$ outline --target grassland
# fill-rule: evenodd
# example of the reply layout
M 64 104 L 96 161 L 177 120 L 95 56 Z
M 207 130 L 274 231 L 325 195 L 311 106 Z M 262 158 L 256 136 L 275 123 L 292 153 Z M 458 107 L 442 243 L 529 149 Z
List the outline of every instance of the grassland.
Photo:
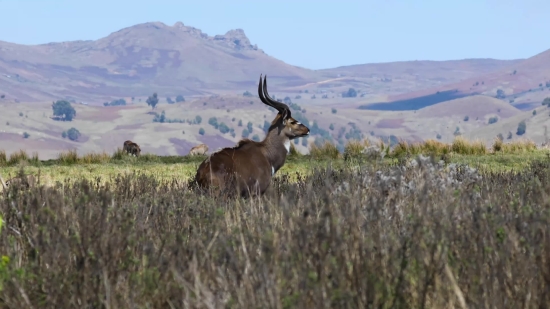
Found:
M 308 155 L 301 155 L 294 148 L 286 163 L 276 177 L 290 177 L 294 182 L 301 175 L 308 175 L 313 169 L 330 165 L 334 168 L 340 168 L 375 163 L 383 165 L 397 164 L 401 159 L 420 154 L 432 155 L 449 163 L 466 164 L 485 171 L 520 171 L 533 162 L 547 158 L 550 153 L 547 149 L 538 149 L 534 143 L 528 140 L 519 140 L 506 143 L 498 140 L 488 149 L 482 141 L 470 141 L 459 137 L 447 144 L 432 140 L 420 143 L 401 142 L 392 148 L 382 142 L 374 143 L 368 140 L 360 141 L 352 141 L 347 144 L 343 153 L 339 153 L 333 144 L 327 143 L 320 147 L 312 145 Z M 52 185 L 58 182 L 74 181 L 83 178 L 104 183 L 110 181 L 121 175 L 137 173 L 153 177 L 160 181 L 171 181 L 175 179 L 180 182 L 187 182 L 195 173 L 198 166 L 207 156 L 159 156 L 146 154 L 136 158 L 127 155 L 119 149 L 114 153 L 91 153 L 80 156 L 76 151 L 61 152 L 56 159 L 40 160 L 37 154 L 30 155 L 21 150 L 8 156 L 0 150 L 0 174 L 6 179 L 17 175 L 22 167 L 27 174 L 39 175 L 41 184 Z M 384 155 L 379 158 L 370 158 L 361 153 L 366 146 L 376 146 Z
M 549 288 L 550 224 L 548 192 L 550 188 L 550 162 L 543 151 L 528 142 L 510 144 L 496 143 L 492 149 L 483 148 L 481 143 L 458 139 L 452 145 L 429 141 L 421 144 L 377 145 L 383 156 L 366 158 L 360 152 L 367 142 L 349 143 L 342 155 L 331 143 L 312 149 L 308 157 L 292 153 L 283 176 L 300 167 L 305 171 L 294 179 L 276 177 L 265 197 L 249 199 L 214 199 L 181 185 L 179 171 L 188 170 L 202 158 L 144 156 L 136 159 L 124 156 L 120 153 L 79 156 L 74 152 L 61 154 L 58 159 L 46 161 L 18 156 L 0 157 L 2 172 L 15 171 L 23 165 L 73 179 L 62 186 L 21 188 L 12 185 L 0 198 L 0 214 L 3 218 L 0 233 L 0 307 L 8 308 L 418 308 L 544 308 L 550 301 Z M 447 162 L 479 163 L 483 170 L 455 169 L 455 174 L 433 168 L 440 158 Z M 434 162 L 418 161 L 416 168 L 407 162 L 419 153 L 432 154 Z M 94 178 L 109 170 L 119 171 L 104 183 L 97 183 Z M 124 169 L 140 171 L 126 174 Z M 97 168 L 86 175 L 85 169 Z

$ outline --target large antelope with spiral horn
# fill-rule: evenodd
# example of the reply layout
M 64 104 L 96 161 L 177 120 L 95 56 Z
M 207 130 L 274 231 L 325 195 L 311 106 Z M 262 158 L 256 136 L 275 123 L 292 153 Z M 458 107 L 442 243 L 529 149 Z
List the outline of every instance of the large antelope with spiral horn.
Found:
M 275 108 L 278 112 L 271 125 L 263 141 L 258 142 L 247 139 L 241 140 L 235 147 L 225 148 L 212 154 L 201 163 L 195 176 L 194 182 L 202 189 L 210 189 L 227 190 L 231 193 L 237 193 L 244 197 L 257 194 L 262 195 L 267 189 L 273 176 L 284 164 L 291 145 L 291 140 L 309 135 L 310 129 L 290 116 L 291 112 L 286 104 L 273 100 L 267 92 L 266 75 L 263 81 L 261 75 L 258 87 L 258 93 L 261 101 L 268 106 Z

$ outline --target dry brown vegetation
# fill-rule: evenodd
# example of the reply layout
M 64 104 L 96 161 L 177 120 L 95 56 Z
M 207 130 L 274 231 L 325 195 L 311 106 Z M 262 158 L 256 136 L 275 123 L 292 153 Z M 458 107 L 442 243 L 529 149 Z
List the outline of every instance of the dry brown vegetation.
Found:
M 392 308 L 543 308 L 549 301 L 547 275 L 550 271 L 550 220 L 546 193 L 550 188 L 550 163 L 538 162 L 519 174 L 488 173 L 467 187 L 442 187 L 429 182 L 429 168 L 417 172 L 378 166 L 383 171 L 397 171 L 396 177 L 404 177 L 417 184 L 405 191 L 392 186 L 392 179 L 374 178 L 377 170 L 367 165 L 361 171 L 320 169 L 292 184 L 284 178 L 276 179 L 269 194 L 260 199 L 214 199 L 197 195 L 176 181 L 160 184 L 156 179 L 137 174 L 120 177 L 104 186 L 85 180 L 52 188 L 32 188 L 26 192 L 12 186 L 0 200 L 0 209 L 4 222 L 0 235 L 0 305 L 6 308 L 129 308 L 134 307 L 173 308 Z M 464 174 L 446 177 L 465 178 Z
M 528 139 L 520 139 L 506 142 L 496 138 L 493 144 L 489 149 L 481 140 L 469 140 L 461 136 L 457 136 L 452 143 L 445 143 L 430 139 L 423 142 L 407 142 L 402 140 L 393 147 L 381 140 L 373 141 L 366 139 L 362 141 L 356 140 L 351 140 L 345 145 L 344 152 L 340 153 L 334 144 L 326 142 L 321 145 L 311 144 L 308 155 L 303 155 L 296 151 L 294 144 L 291 145 L 291 154 L 289 158 L 333 159 L 362 157 L 366 147 L 375 146 L 379 152 L 383 152 L 387 158 L 397 158 L 407 155 L 427 154 L 440 156 L 450 154 L 478 156 L 501 153 L 514 154 L 537 151 L 538 147 L 534 142 Z M 206 155 L 190 156 L 159 156 L 151 154 L 145 154 L 133 159 L 119 147 L 112 155 L 105 152 L 92 152 L 80 156 L 75 150 L 61 151 L 56 159 L 41 161 L 35 152 L 31 157 L 22 149 L 7 156 L 4 150 L 0 150 L 0 166 L 14 166 L 22 162 L 37 166 L 84 164 L 129 163 L 174 163 L 197 162 L 204 159 Z

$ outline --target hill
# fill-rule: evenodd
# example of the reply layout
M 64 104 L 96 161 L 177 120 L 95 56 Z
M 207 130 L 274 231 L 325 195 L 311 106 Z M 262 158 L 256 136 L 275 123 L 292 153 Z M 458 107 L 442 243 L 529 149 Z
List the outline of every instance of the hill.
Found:
M 439 92 L 454 91 L 458 93 L 457 95 L 464 96 L 480 94 L 496 96 L 499 89 L 503 91 L 499 97 L 504 99 L 522 109 L 530 109 L 537 106 L 545 97 L 550 96 L 550 49 L 524 60 L 511 62 L 507 66 L 495 71 L 480 75 L 470 77 L 457 82 L 416 91 L 398 94 L 388 97 L 388 101 L 395 101 L 426 97 Z
M 77 41 L 29 46 L 0 42 L 0 88 L 7 98 L 13 98 L 22 101 L 36 101 L 57 98 L 72 98 L 79 100 L 105 99 L 115 96 L 144 96 L 156 91 L 165 96 L 210 94 L 214 91 L 254 89 L 261 72 L 269 74 L 272 88 L 280 84 L 287 85 L 315 80 L 312 71 L 287 64 L 266 54 L 256 46 L 252 45 L 242 29 L 231 30 L 224 35 L 209 36 L 197 29 L 177 23 L 173 26 L 155 22 L 141 24 L 119 30 L 104 38 L 94 41 Z
M 293 93 L 307 90 L 311 93 L 332 93 L 338 95 L 353 86 L 365 97 L 385 100 L 386 96 L 400 94 L 458 81 L 516 64 L 519 60 L 470 59 L 451 61 L 419 61 L 367 64 L 315 71 L 290 65 L 268 55 L 257 46 L 252 44 L 242 29 L 229 30 L 225 35 L 210 36 L 195 28 L 179 22 L 171 26 L 158 22 L 150 22 L 127 27 L 95 41 L 77 41 L 30 45 L 22 45 L 0 41 L 0 95 L 5 95 L 0 101 L 11 102 L 34 102 L 58 99 L 72 99 L 93 104 L 98 104 L 121 97 L 144 97 L 156 91 L 162 97 L 181 95 L 188 97 L 218 94 L 241 93 L 246 90 L 254 91 L 260 73 L 268 74 L 270 78 L 270 89 L 287 91 Z
M 464 135 L 465 137 L 471 139 L 476 138 L 485 141 L 488 145 L 492 143 L 499 133 L 503 135 L 505 141 L 520 139 L 528 139 L 532 140 L 538 144 L 545 142 L 549 137 L 550 132 L 545 133 L 545 127 L 550 130 L 550 120 L 549 116 L 550 110 L 547 106 L 540 106 L 534 109 L 537 113 L 533 116 L 533 111 L 525 111 L 506 119 L 499 120 L 498 122 L 490 125 L 473 130 Z M 518 124 L 524 120 L 526 125 L 526 130 L 524 134 L 520 135 L 517 134 Z

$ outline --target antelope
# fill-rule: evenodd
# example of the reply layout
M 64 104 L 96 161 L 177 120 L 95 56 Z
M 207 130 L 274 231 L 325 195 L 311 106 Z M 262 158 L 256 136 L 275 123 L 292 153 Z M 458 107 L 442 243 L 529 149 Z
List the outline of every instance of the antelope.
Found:
M 141 150 L 138 144 L 135 143 L 130 140 L 128 140 L 124 142 L 123 147 L 123 151 L 124 151 L 131 155 L 139 156 Z
M 206 154 L 208 150 L 208 146 L 205 144 L 201 144 L 191 148 L 188 155 L 204 155 Z
M 266 75 L 262 83 L 262 75 L 260 77 L 258 92 L 261 101 L 268 106 L 275 108 L 278 112 L 271 125 L 263 141 L 257 142 L 247 139 L 240 140 L 237 145 L 233 147 L 224 148 L 212 154 L 199 165 L 193 182 L 201 189 L 212 189 L 227 190 L 231 193 L 237 193 L 245 198 L 251 195 L 263 195 L 269 186 L 272 178 L 275 174 L 284 164 L 291 147 L 291 140 L 309 135 L 310 129 L 290 116 L 291 112 L 286 104 L 272 100 L 267 91 Z
M 3 190 L 7 190 L 12 184 L 17 186 L 21 186 L 25 188 L 28 188 L 33 187 L 36 185 L 37 181 L 35 176 L 30 174 L 22 177 L 17 176 L 12 178 L 5 181 L 4 180 L 0 174 L 0 183 L 2 184 Z

